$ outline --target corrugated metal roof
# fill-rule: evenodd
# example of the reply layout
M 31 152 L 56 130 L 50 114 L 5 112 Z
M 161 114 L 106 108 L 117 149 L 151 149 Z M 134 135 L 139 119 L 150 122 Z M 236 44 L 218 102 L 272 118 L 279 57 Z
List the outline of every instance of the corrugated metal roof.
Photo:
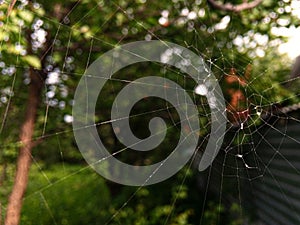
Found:
M 270 125 L 275 129 L 269 129 L 263 140 L 257 145 L 255 150 L 260 161 L 260 167 L 263 172 L 263 176 L 253 182 L 253 203 L 255 204 L 258 217 L 267 224 L 283 224 L 300 225 L 300 123 L 291 119 L 287 119 L 284 125 L 277 123 Z M 290 107 L 285 107 L 283 111 L 285 114 L 299 109 L 300 104 L 297 104 Z

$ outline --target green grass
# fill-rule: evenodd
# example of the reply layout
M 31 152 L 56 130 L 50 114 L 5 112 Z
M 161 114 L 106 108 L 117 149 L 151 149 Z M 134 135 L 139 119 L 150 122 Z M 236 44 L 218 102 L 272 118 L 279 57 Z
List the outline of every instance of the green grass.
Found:
M 103 224 L 107 219 L 107 212 L 110 202 L 110 193 L 102 177 L 98 176 L 92 169 L 71 165 L 65 165 L 64 167 L 60 164 L 42 171 L 35 166 L 32 167 L 26 196 L 24 202 L 22 213 L 21 224 L 27 225 L 60 224 L 69 225 L 84 224 Z

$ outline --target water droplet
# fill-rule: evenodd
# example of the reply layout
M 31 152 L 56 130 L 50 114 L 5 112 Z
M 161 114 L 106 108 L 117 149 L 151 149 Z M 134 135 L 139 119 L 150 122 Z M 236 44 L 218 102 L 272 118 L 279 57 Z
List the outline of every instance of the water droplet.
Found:
M 204 96 L 207 95 L 208 91 L 206 86 L 203 84 L 198 85 L 195 89 L 195 92 L 196 94 Z

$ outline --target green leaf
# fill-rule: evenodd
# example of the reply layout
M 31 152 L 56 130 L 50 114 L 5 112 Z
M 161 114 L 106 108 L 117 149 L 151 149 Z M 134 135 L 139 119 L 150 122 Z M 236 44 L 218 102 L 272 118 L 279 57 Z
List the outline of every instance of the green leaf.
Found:
M 29 23 L 30 23 L 32 22 L 34 17 L 32 12 L 23 10 L 24 11 L 20 11 L 19 14 L 22 19 Z
M 37 69 L 41 69 L 41 64 L 40 60 L 37 56 L 31 55 L 26 55 L 28 56 L 24 56 L 23 59 L 26 62 L 31 66 Z

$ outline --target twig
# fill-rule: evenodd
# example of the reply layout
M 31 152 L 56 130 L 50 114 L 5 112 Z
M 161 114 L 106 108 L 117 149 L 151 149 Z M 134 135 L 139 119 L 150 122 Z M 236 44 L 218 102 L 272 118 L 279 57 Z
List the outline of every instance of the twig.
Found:
M 12 0 L 9 5 L 7 12 L 7 17 L 9 17 L 12 11 L 17 0 Z
M 226 3 L 224 4 L 216 2 L 218 1 L 212 0 L 206 0 L 215 8 L 224 11 L 236 12 L 240 12 L 244 10 L 255 8 L 257 6 L 262 3 L 263 0 L 255 0 L 250 2 L 246 1 L 243 1 L 243 3 L 236 5 L 234 5 L 230 3 Z

